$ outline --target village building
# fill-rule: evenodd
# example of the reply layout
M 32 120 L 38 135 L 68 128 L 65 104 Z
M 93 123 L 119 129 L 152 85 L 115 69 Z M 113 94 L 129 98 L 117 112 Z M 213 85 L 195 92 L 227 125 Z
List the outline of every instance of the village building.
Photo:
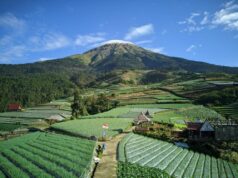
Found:
M 186 131 L 187 131 L 188 140 L 193 141 L 207 141 L 211 140 L 224 141 L 237 141 L 238 139 L 238 123 L 234 120 L 216 120 L 210 121 L 206 120 L 205 122 L 198 121 L 194 122 L 186 122 L 187 127 Z
M 234 120 L 227 120 L 221 121 L 223 120 L 212 121 L 211 123 L 213 126 L 215 130 L 215 139 L 218 141 L 237 141 L 238 139 L 238 122 L 237 122 Z
M 22 109 L 21 105 L 17 103 L 10 103 L 7 108 L 8 111 L 21 111 Z
M 149 127 L 152 123 L 151 117 L 152 118 L 148 111 L 146 113 L 142 112 L 135 118 L 133 122 L 136 127 L 135 128 L 136 131 L 148 131 L 149 129 Z
M 187 126 L 187 130 L 188 138 L 190 141 L 205 141 L 209 140 L 214 139 L 214 137 L 215 131 L 213 127 L 210 123 L 210 122 L 206 120 L 205 122 L 201 122 L 199 119 L 198 121 L 192 122 L 185 122 Z
M 148 114 L 146 114 L 143 112 L 142 112 L 135 118 L 133 123 L 135 124 L 133 125 L 140 126 L 146 126 L 151 124 L 152 123 L 151 118 L 149 118 L 150 115 L 148 111 L 146 113 Z

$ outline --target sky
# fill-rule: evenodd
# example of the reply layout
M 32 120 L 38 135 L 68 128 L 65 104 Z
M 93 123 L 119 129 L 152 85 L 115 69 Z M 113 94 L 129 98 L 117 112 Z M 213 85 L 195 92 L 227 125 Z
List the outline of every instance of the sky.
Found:
M 35 62 L 65 57 L 70 55 L 83 53 L 104 43 L 109 40 L 122 40 L 130 42 L 142 47 L 162 54 L 215 64 L 229 66 L 238 66 L 238 0 L 227 1 L 223 0 L 128 0 L 50 0 L 0 0 L 0 64 L 18 64 Z

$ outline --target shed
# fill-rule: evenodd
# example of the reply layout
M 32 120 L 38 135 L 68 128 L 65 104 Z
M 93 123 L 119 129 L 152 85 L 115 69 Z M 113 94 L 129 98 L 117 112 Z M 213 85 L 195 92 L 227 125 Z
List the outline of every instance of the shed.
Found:
M 53 115 L 48 118 L 46 118 L 46 120 L 57 121 L 58 122 L 59 121 L 63 121 L 64 119 L 65 118 L 60 115 Z
M 189 139 L 192 140 L 206 140 L 214 137 L 214 129 L 210 122 L 206 120 L 205 122 L 201 122 L 199 119 L 199 121 L 191 122 L 185 122 L 187 126 L 188 136 Z
M 137 117 L 137 118 L 134 119 L 134 124 L 136 125 L 140 125 L 144 123 L 149 123 L 150 125 L 151 121 L 151 118 L 147 117 L 142 111 Z
M 21 105 L 17 103 L 10 103 L 7 108 L 8 108 L 8 111 L 21 111 L 22 109 Z

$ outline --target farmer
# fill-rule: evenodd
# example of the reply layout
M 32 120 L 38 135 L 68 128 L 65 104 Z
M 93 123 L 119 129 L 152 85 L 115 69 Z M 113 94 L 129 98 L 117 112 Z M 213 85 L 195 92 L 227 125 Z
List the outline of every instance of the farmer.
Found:
M 106 143 L 102 143 L 102 151 L 106 150 Z

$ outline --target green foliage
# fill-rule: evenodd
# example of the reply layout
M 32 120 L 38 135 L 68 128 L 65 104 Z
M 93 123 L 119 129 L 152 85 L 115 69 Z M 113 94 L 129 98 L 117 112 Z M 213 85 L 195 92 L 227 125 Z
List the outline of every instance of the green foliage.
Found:
M 144 84 L 158 83 L 163 81 L 167 79 L 168 77 L 169 76 L 165 73 L 163 73 L 159 71 L 152 71 L 147 73 L 146 73 L 141 80 L 141 83 Z
M 162 171 L 159 169 L 157 169 L 149 167 L 143 167 L 138 164 L 135 164 L 127 163 L 119 161 L 118 164 L 117 173 L 117 177 L 120 178 L 169 178 L 172 176 L 169 176 L 166 172 Z
M 217 106 L 230 104 L 235 102 L 238 101 L 238 87 L 234 87 L 230 88 L 227 88 L 220 90 L 208 92 L 204 94 L 196 100 L 197 103 L 209 105 L 213 105 Z
M 52 125 L 52 128 L 55 128 L 59 130 L 71 133 L 78 135 L 86 136 L 87 137 L 94 136 L 98 137 L 98 138 L 102 136 L 102 132 L 103 130 L 102 125 L 106 123 L 109 124 L 109 128 L 106 132 L 107 137 L 111 137 L 116 135 L 121 132 L 122 132 L 131 125 L 132 121 L 132 119 L 120 118 L 114 118 L 116 119 L 108 118 L 101 118 L 99 119 L 87 119 L 75 120 L 59 123 Z
M 95 146 L 95 142 L 87 140 L 57 134 L 45 133 L 40 133 L 36 132 L 38 133 L 30 134 L 16 138 L 6 141 L 0 143 L 0 151 L 1 149 L 0 160 L 1 164 L 0 169 L 0 173 L 1 171 L 12 177 L 43 177 L 47 178 L 60 177 L 78 177 L 83 178 L 88 177 L 89 173 L 91 170 L 91 164 L 94 150 Z
M 59 75 L 54 75 L 48 74 L 50 75 L 34 75 L 26 76 L 4 77 L 0 77 L 0 84 L 1 88 L 0 97 L 0 111 L 4 111 L 7 109 L 7 105 L 10 103 L 18 102 L 24 107 L 34 106 L 40 104 L 45 103 L 60 97 L 65 97 L 71 95 L 71 89 L 74 85 L 63 76 Z
M 109 100 L 109 98 L 104 94 L 99 94 L 99 96 L 95 97 L 96 96 L 82 97 L 79 92 L 79 91 L 76 90 L 74 94 L 74 100 L 71 106 L 72 110 L 72 116 L 76 118 L 77 118 L 80 116 L 86 116 L 90 114 L 95 114 L 104 112 L 109 110 L 117 106 L 118 104 L 118 102 Z
M 177 177 L 181 178 L 184 177 L 206 177 L 218 175 L 223 175 L 226 177 L 237 177 L 238 174 L 237 169 L 237 165 L 220 159 L 216 159 L 215 157 L 211 157 L 207 155 L 201 154 L 178 147 L 171 143 L 166 142 L 134 134 L 128 138 L 124 144 L 126 158 L 125 163 L 139 164 L 140 166 L 156 168 L 165 172 L 169 175 L 173 177 Z

